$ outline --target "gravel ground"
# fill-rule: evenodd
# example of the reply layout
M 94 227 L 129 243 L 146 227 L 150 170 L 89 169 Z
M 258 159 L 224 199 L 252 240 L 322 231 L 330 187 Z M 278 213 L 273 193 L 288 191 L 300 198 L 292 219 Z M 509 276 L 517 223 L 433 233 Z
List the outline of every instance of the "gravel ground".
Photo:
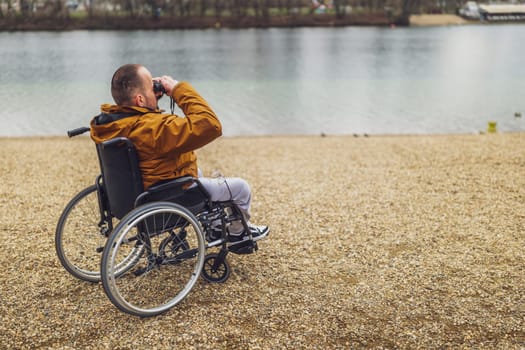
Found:
M 107 299 L 100 284 L 84 283 L 70 276 L 59 263 L 54 250 L 54 228 L 63 207 L 76 192 L 94 181 L 98 167 L 94 148 L 89 138 L 0 138 L 0 222 L 3 251 L 0 260 L 4 272 L 0 276 L 0 348 L 27 349 L 44 348 L 65 349 L 217 348 L 221 349 L 430 348 L 524 349 L 525 339 L 525 133 L 440 136 L 314 137 L 223 138 L 199 151 L 200 165 L 207 175 L 216 169 L 229 176 L 242 176 L 251 183 L 254 193 L 253 221 L 273 228 L 269 238 L 260 242 L 258 252 L 247 256 L 229 255 L 233 273 L 225 284 L 210 284 L 200 280 L 185 300 L 167 313 L 154 318 L 142 319 L 121 313 Z

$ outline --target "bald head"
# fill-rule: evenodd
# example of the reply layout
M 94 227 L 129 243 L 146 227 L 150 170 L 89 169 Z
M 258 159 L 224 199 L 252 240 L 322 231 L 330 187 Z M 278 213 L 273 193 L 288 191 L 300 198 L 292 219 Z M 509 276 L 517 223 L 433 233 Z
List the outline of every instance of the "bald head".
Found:
M 138 64 L 126 64 L 117 69 L 112 78 L 111 85 L 111 92 L 114 100 L 117 105 L 135 106 L 146 107 L 153 109 L 157 107 L 157 102 L 153 90 L 153 85 L 151 73 L 142 65 Z
M 136 94 L 141 92 L 143 83 L 139 71 L 144 66 L 137 64 L 126 64 L 117 69 L 112 78 L 111 85 L 111 93 L 116 104 L 121 105 L 133 105 L 133 99 Z

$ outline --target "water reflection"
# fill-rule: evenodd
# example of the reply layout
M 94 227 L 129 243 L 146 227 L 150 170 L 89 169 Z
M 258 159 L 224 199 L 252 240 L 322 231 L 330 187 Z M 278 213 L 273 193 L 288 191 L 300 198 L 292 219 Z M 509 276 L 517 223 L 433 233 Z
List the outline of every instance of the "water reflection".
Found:
M 57 33 L 0 33 L 2 71 L 0 75 L 0 97 L 9 103 L 0 111 L 1 135 L 63 134 L 65 129 L 83 125 L 96 113 L 101 102 L 111 102 L 109 80 L 114 70 L 124 63 L 139 62 L 148 66 L 154 75 L 167 74 L 192 82 L 222 117 L 227 135 L 252 134 L 383 133 L 425 133 L 474 132 L 485 128 L 487 120 L 497 120 L 500 130 L 524 130 L 525 126 L 512 117 L 515 112 L 525 111 L 525 107 L 521 94 L 525 87 L 525 66 L 521 63 L 525 49 L 518 44 L 525 40 L 525 27 L 518 25 L 500 26 L 473 26 L 438 28 L 342 28 L 239 30 L 94 32 L 84 31 Z M 163 107 L 169 108 L 164 98 Z

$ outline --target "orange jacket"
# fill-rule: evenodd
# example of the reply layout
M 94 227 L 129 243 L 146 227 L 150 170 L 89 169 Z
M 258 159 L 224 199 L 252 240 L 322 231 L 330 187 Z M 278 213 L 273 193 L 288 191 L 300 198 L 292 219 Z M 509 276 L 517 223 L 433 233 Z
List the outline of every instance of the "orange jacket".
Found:
M 193 151 L 211 142 L 222 134 L 222 128 L 219 120 L 208 104 L 194 89 L 189 83 L 181 82 L 173 90 L 173 97 L 179 107 L 184 112 L 185 117 L 169 114 L 163 114 L 161 110 L 151 110 L 147 108 L 131 106 L 122 106 L 105 104 L 101 106 L 102 113 L 91 120 L 91 138 L 97 143 L 117 137 L 125 137 L 131 140 L 135 146 L 137 151 L 145 189 L 160 181 L 188 175 L 197 177 L 198 172 L 196 155 Z

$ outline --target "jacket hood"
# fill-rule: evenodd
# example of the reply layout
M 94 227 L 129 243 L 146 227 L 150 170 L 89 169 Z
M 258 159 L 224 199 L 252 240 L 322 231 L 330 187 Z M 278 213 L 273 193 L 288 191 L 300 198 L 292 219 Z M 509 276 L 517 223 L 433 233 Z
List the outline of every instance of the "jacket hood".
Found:
M 124 123 L 120 122 L 122 119 L 142 116 L 143 114 L 150 113 L 161 113 L 161 110 L 151 110 L 147 108 L 132 106 L 123 106 L 104 104 L 101 107 L 101 113 L 93 118 L 90 124 L 91 126 L 91 137 L 97 144 L 108 139 L 122 136 L 128 134 L 129 130 L 133 124 L 128 122 Z
M 94 118 L 100 118 L 100 120 L 97 120 L 97 124 L 100 125 L 105 124 L 112 121 L 124 118 L 130 116 L 134 116 L 141 115 L 147 113 L 162 113 L 163 111 L 159 109 L 155 109 L 153 110 L 148 108 L 135 106 L 121 106 L 117 105 L 103 104 L 101 107 L 101 114 L 100 114 Z M 109 117 L 111 119 L 105 119 Z

